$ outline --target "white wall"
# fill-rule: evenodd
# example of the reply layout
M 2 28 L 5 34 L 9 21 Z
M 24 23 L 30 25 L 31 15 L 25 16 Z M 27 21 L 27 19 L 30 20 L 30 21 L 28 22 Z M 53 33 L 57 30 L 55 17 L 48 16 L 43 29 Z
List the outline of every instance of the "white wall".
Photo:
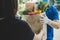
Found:
M 54 40 L 60 40 L 60 29 L 54 29 Z M 60 11 L 59 13 L 59 20 L 60 18 Z
M 60 40 L 60 29 L 54 29 L 54 40 Z

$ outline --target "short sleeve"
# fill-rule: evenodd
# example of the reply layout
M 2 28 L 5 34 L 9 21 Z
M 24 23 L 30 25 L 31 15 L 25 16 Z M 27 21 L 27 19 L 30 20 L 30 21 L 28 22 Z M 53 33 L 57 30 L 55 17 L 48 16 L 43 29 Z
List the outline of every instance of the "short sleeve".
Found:
M 55 20 L 59 20 L 59 17 L 57 8 L 53 6 L 52 11 L 53 9 L 53 19 Z

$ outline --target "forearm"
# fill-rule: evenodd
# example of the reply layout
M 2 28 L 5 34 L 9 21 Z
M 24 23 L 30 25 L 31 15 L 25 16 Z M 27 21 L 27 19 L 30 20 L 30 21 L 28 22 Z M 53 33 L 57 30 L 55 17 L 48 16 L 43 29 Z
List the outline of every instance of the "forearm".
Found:
M 55 20 L 53 21 L 48 18 L 45 14 L 40 15 L 40 18 L 41 16 L 40 21 L 42 24 L 45 23 L 51 26 L 52 27 L 53 27 L 57 29 L 59 28 L 60 24 L 59 20 Z M 44 17 L 44 15 L 45 15 L 45 16 Z
M 49 24 L 47 25 L 51 25 L 50 26 L 55 28 L 58 29 L 60 25 L 60 22 L 51 21 L 47 23 Z

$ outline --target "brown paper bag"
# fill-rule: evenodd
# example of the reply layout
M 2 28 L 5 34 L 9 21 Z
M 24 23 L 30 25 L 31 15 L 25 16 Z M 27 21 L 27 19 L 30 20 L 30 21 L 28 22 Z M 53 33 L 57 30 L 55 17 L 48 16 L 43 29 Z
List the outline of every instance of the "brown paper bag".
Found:
M 40 32 L 43 27 L 43 24 L 40 23 L 40 15 L 38 14 L 34 15 L 24 15 L 24 18 L 26 21 L 30 26 L 33 32 L 37 34 Z

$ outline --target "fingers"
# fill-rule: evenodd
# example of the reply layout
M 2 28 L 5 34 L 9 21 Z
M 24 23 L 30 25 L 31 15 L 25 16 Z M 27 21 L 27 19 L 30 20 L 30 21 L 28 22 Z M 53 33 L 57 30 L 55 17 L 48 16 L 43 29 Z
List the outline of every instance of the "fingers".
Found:
M 42 16 L 40 19 L 40 22 L 44 23 L 42 22 L 44 22 L 44 18 Z
M 46 23 L 44 24 L 48 23 L 48 18 L 45 13 L 42 13 L 40 16 L 40 20 L 41 24 L 43 24 Z

